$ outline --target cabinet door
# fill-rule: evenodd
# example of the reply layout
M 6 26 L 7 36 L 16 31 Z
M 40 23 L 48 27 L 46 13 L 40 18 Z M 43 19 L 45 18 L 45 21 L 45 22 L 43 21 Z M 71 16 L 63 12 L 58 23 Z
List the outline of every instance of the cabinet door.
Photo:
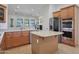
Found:
M 21 32 L 13 32 L 12 39 L 13 39 L 12 42 L 12 46 L 15 47 L 21 45 L 21 41 L 20 43 L 21 37 Z
M 62 9 L 61 12 L 61 19 L 66 19 L 67 17 L 67 9 Z
M 62 37 L 62 42 L 69 45 L 74 46 L 75 46 L 74 40 L 71 38 Z
M 7 41 L 5 41 L 7 49 L 12 47 L 12 32 L 7 32 L 5 36 L 6 37 L 5 40 Z
M 12 36 L 13 38 L 18 37 L 22 36 L 21 35 L 21 32 L 17 31 L 19 32 L 15 32 L 11 33 L 14 34 Z
M 23 32 L 22 33 L 22 38 L 21 36 L 22 39 L 21 40 L 22 44 L 28 44 L 30 40 L 30 35 L 28 30 L 27 32 L 25 31 Z
M 12 40 L 13 39 L 9 38 L 7 39 L 6 40 L 6 45 L 7 49 L 12 47 Z
M 68 8 L 67 9 L 67 16 L 68 18 L 72 18 L 74 15 L 74 7 L 70 7 Z
M 14 47 L 22 45 L 21 44 L 20 40 L 21 42 L 21 37 L 14 37 L 12 41 L 12 46 Z
M 71 7 L 65 8 L 61 10 L 61 17 L 62 19 L 71 18 L 74 16 L 74 7 L 72 5 Z
M 29 36 L 22 36 L 21 42 L 22 46 L 24 44 L 29 44 Z

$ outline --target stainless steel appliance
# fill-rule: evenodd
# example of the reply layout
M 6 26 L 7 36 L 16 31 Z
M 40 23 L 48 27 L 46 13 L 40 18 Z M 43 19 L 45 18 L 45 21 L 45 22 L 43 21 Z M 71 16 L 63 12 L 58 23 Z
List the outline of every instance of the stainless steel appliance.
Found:
M 68 18 L 70 19 L 64 19 L 61 23 L 61 30 L 64 34 L 63 33 L 63 37 L 72 38 L 73 25 L 72 18 Z
M 56 17 L 52 17 L 54 18 L 50 18 L 49 25 L 49 29 L 53 31 L 61 31 L 61 22 L 60 18 Z M 61 36 L 60 34 L 59 39 L 58 41 L 61 42 Z
M 53 30 L 56 31 L 61 31 L 61 22 L 60 18 L 56 17 L 54 17 L 53 24 Z
M 50 18 L 49 25 L 49 29 L 55 31 L 61 31 L 61 22 L 60 18 L 56 17 L 52 17 L 54 18 Z
M 63 37 L 72 38 L 72 33 L 73 32 L 63 31 L 64 35 L 63 33 Z
M 61 24 L 62 29 L 61 27 L 62 31 L 65 31 L 72 32 L 73 28 L 73 24 L 72 19 L 66 19 L 68 20 L 63 20 Z

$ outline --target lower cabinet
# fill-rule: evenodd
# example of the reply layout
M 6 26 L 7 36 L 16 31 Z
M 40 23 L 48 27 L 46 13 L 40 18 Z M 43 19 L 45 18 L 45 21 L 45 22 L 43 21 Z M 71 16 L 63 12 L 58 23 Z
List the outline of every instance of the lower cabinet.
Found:
M 62 37 L 62 43 L 67 44 L 71 46 L 74 46 L 75 48 L 75 42 L 72 38 Z
M 20 32 L 6 32 L 4 36 L 4 40 L 3 38 L 2 43 L 1 45 L 2 49 L 3 50 L 15 47 L 27 44 L 31 43 L 30 42 L 30 38 L 29 40 L 30 35 L 29 31 L 20 31 L 22 32 L 18 31 Z
M 53 36 L 49 37 L 51 36 L 47 37 L 41 37 L 37 35 L 32 34 L 32 53 L 35 54 L 46 54 L 55 53 L 57 51 L 58 47 L 58 36 Z
M 28 39 L 30 39 L 29 36 L 23 36 L 20 41 L 23 42 L 20 44 L 25 44 L 28 43 L 26 44 L 30 43 Z

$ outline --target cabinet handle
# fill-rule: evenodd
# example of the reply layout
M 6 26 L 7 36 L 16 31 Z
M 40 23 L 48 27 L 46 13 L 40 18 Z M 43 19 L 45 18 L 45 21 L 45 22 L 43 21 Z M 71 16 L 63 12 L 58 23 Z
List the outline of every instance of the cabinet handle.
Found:
M 37 44 L 39 41 L 40 40 L 37 40 Z

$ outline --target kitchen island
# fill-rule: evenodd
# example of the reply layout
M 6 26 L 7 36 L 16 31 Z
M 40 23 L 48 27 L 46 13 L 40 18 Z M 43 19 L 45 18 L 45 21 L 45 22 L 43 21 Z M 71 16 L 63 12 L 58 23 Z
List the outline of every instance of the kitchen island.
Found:
M 32 41 L 32 53 L 35 54 L 44 54 L 55 53 L 58 49 L 58 35 L 64 34 L 62 32 L 58 32 L 50 31 L 33 31 L 32 33 L 31 31 Z
M 30 43 L 30 30 L 28 29 L 24 29 L 26 30 L 22 29 L 23 30 L 16 29 L 8 29 L 4 30 L 0 30 L 1 34 L 0 39 L 0 46 L 1 50 L 4 50 L 17 47 L 20 46 L 25 45 Z M 3 33 L 3 34 L 2 35 L 2 33 Z

